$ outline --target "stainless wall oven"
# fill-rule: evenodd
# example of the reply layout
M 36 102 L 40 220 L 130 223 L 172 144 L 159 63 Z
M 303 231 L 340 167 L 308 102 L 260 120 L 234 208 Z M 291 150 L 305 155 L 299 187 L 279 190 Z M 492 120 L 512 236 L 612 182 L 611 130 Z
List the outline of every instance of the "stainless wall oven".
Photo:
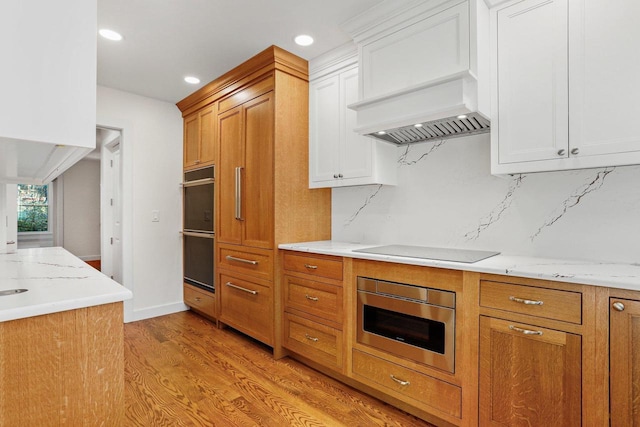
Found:
M 386 352 L 453 373 L 455 369 L 455 292 L 434 289 L 362 277 L 357 278 L 357 342 Z
M 214 175 L 214 166 L 185 172 L 183 186 L 183 244 L 184 266 L 184 282 L 188 283 L 209 291 L 215 292 L 214 275 L 214 260 L 213 256 L 214 238 L 214 190 L 215 186 Z

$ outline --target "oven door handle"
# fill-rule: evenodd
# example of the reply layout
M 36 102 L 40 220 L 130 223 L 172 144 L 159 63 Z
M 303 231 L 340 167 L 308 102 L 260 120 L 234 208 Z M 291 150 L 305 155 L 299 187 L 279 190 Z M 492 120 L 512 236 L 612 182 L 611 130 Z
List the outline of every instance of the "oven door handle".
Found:
M 205 238 L 214 239 L 215 235 L 210 233 L 204 233 L 200 232 L 188 231 L 184 230 L 186 231 L 180 231 L 179 233 L 185 236 L 196 237 L 200 237 Z
M 203 185 L 212 184 L 215 182 L 214 178 L 203 178 L 205 179 L 194 180 L 181 183 L 182 186 L 186 188 L 186 187 L 190 187 Z

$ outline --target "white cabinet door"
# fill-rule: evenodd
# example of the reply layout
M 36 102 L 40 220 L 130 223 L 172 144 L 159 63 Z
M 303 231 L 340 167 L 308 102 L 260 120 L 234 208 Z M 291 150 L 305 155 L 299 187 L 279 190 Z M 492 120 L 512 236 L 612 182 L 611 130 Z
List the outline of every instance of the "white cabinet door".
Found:
M 346 106 L 358 101 L 358 68 L 353 68 L 340 74 L 342 116 L 343 120 L 341 124 L 344 140 L 341 145 L 339 173 L 344 180 L 350 180 L 372 176 L 372 153 L 374 142 L 371 138 L 360 135 L 353 130 L 356 125 L 356 111 L 347 108 Z
M 337 180 L 339 152 L 341 133 L 340 126 L 341 116 L 344 106 L 340 107 L 340 76 L 337 75 L 310 83 L 310 104 L 309 108 L 310 120 L 309 127 L 310 135 L 309 172 L 310 188 L 331 186 L 331 182 Z
M 500 9 L 494 15 L 493 29 L 497 44 L 497 52 L 494 76 L 497 94 L 494 98 L 493 137 L 492 149 L 498 149 L 499 164 L 536 161 L 568 156 L 568 141 L 567 24 L 567 0 L 525 0 Z
M 602 0 L 570 0 L 569 5 L 569 33 L 570 131 L 570 147 L 578 152 L 578 157 L 640 151 L 640 134 L 637 127 L 637 122 L 640 115 L 640 86 L 637 81 L 640 71 L 640 26 L 638 22 L 640 15 L 640 0 L 617 0 L 613 2 Z
M 394 145 L 357 134 L 354 130 L 356 119 L 356 112 L 347 108 L 347 105 L 358 101 L 358 66 L 346 66 L 328 76 L 319 79 L 310 83 L 309 188 L 337 187 L 374 184 L 396 185 L 396 149 Z

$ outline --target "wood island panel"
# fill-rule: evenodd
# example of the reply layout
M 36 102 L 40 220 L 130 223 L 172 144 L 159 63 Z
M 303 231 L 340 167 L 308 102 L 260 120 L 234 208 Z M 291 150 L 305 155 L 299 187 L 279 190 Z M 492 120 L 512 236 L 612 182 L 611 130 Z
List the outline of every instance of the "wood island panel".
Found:
M 124 366 L 123 311 L 122 302 L 103 305 L 4 322 L 0 323 L 0 414 L 0 426 L 57 426 L 100 425 L 111 426 L 124 425 Z

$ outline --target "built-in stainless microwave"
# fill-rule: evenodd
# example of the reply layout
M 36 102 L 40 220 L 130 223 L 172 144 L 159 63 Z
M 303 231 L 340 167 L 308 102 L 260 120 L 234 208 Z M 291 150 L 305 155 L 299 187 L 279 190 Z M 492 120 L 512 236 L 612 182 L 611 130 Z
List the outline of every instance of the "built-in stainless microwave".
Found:
M 453 373 L 455 369 L 455 292 L 435 289 L 362 277 L 357 278 L 357 342 L 373 347 L 386 352 Z
M 183 186 L 183 230 L 184 282 L 212 292 L 215 292 L 214 275 L 214 207 L 214 166 L 185 172 Z

